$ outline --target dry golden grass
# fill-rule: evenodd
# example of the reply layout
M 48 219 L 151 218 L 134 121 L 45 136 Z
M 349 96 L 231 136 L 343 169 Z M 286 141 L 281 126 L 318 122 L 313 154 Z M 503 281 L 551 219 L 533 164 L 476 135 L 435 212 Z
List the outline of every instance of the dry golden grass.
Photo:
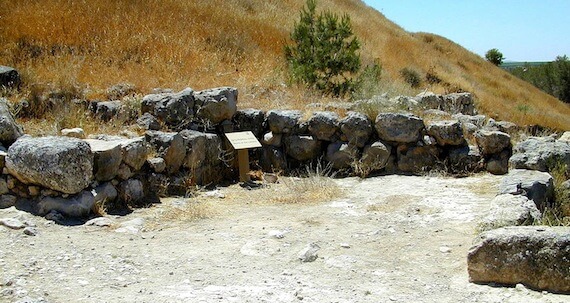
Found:
M 305 0 L 239 0 L 233 1 L 211 0 L 192 1 L 176 0 L 151 0 L 145 1 L 111 0 L 73 1 L 59 0 L 28 1 L 0 0 L 0 43 L 4 46 L 0 53 L 0 64 L 13 66 L 22 72 L 26 83 L 82 84 L 87 98 L 103 98 L 105 89 L 112 85 L 123 82 L 133 83 L 141 93 L 148 93 L 152 88 L 166 87 L 178 90 L 188 86 L 198 90 L 211 87 L 230 85 L 240 89 L 240 107 L 275 108 L 303 108 L 307 103 L 332 101 L 301 88 L 286 86 L 287 81 L 282 53 L 282 48 Z M 369 64 L 378 58 L 383 68 L 382 89 L 392 94 L 414 93 L 399 75 L 401 69 L 407 67 L 417 70 L 424 75 L 430 72 L 442 81 L 437 84 L 423 83 L 421 88 L 441 93 L 462 90 L 474 93 L 483 112 L 495 118 L 512 121 L 521 125 L 538 124 L 565 130 L 570 130 L 570 106 L 513 77 L 474 54 L 444 38 L 424 33 L 408 33 L 359 0 L 321 0 L 319 7 L 347 13 L 351 16 L 355 31 L 363 43 L 361 55 L 364 63 Z M 522 105 L 529 110 L 520 111 Z

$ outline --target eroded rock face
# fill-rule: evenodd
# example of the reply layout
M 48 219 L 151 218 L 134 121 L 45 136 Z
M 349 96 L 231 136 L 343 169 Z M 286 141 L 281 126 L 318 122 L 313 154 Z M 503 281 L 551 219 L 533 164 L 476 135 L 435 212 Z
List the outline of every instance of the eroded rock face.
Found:
M 319 140 L 328 141 L 335 141 L 335 135 L 339 130 L 339 117 L 336 113 L 330 112 L 315 112 L 309 120 L 308 123 L 308 128 L 309 132 Z
M 6 163 L 9 172 L 23 183 L 41 185 L 50 189 L 69 194 L 74 194 L 79 192 L 88 187 L 93 178 L 93 154 L 89 145 L 85 142 L 76 138 L 60 137 L 44 137 L 38 138 L 26 137 L 22 137 L 9 148 Z
M 3 145 L 8 146 L 11 144 L 23 135 L 23 130 L 21 126 L 17 124 L 14 118 L 9 109 L 7 101 L 5 98 L 0 98 L 0 143 Z
M 570 292 L 570 227 L 553 227 L 531 226 L 529 227 L 509 227 L 491 230 L 480 235 L 468 254 L 468 270 L 471 283 L 495 283 L 511 285 L 521 283 L 535 289 L 566 293 Z
M 341 136 L 341 140 L 361 148 L 365 146 L 368 141 L 373 133 L 373 127 L 371 122 L 365 114 L 354 112 L 348 112 L 347 116 L 340 121 L 339 123 L 342 134 Z
M 294 131 L 302 116 L 301 111 L 291 110 L 272 110 L 267 113 L 267 123 L 270 131 L 277 134 L 286 134 L 291 133 Z
M 515 168 L 537 170 L 545 172 L 549 170 L 549 163 L 550 165 L 559 161 L 568 165 L 569 170 L 570 168 L 570 142 L 563 140 L 557 140 L 553 137 L 531 137 L 515 145 L 513 149 L 513 155 L 510 160 L 511 165 Z
M 146 142 L 144 137 L 140 137 L 136 138 L 124 140 L 120 142 L 121 146 L 123 162 L 133 169 L 137 171 L 141 169 L 146 160 L 149 150 Z
M 213 124 L 217 124 L 225 120 L 231 120 L 237 110 L 238 92 L 236 88 L 230 87 L 219 87 L 221 88 L 216 88 L 199 91 L 194 94 L 196 105 L 196 116 L 200 119 L 208 121 Z
M 161 120 L 170 126 L 177 126 L 192 119 L 194 116 L 194 92 L 191 88 L 187 88 L 177 93 L 166 93 L 152 94 L 144 96 L 141 105 L 141 110 L 143 114 L 148 112 L 149 113 Z
M 421 137 L 424 126 L 423 120 L 411 114 L 387 113 L 380 113 L 376 119 L 375 127 L 380 139 L 390 142 L 405 143 L 412 143 L 418 141 Z

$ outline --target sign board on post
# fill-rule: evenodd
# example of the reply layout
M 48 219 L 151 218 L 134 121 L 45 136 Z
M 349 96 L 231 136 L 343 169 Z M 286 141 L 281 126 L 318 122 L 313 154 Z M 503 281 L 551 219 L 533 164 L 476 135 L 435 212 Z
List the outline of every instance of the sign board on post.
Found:
M 240 182 L 245 182 L 250 181 L 249 174 L 248 176 L 249 168 L 249 158 L 248 149 L 253 148 L 257 148 L 262 147 L 261 143 L 256 138 L 251 131 L 244 131 L 246 132 L 241 132 L 225 133 L 226 137 L 234 149 L 238 150 L 238 158 L 240 178 Z

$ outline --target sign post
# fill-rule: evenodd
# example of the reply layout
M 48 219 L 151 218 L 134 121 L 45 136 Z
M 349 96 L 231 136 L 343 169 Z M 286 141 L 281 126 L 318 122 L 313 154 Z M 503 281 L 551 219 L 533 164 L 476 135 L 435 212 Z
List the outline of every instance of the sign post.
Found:
M 250 181 L 249 172 L 249 156 L 248 149 L 253 148 L 258 148 L 262 146 L 261 144 L 253 134 L 251 131 L 244 131 L 246 132 L 241 132 L 225 133 L 226 137 L 234 149 L 238 151 L 238 157 L 240 180 L 242 182 L 246 182 Z

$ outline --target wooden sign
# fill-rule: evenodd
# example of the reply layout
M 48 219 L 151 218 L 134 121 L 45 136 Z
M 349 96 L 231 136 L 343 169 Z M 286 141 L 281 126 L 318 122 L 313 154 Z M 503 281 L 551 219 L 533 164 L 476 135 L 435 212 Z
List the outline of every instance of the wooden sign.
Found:
M 237 150 L 243 149 L 256 148 L 262 147 L 261 143 L 257 139 L 250 130 L 249 131 L 241 132 L 225 133 L 226 136 L 233 148 Z
M 249 155 L 247 149 L 252 148 L 257 148 L 262 147 L 261 143 L 256 138 L 251 131 L 244 131 L 246 132 L 241 132 L 225 133 L 226 137 L 234 149 L 238 151 L 238 161 L 240 177 L 240 182 L 249 182 L 250 180 L 248 173 L 249 173 Z

